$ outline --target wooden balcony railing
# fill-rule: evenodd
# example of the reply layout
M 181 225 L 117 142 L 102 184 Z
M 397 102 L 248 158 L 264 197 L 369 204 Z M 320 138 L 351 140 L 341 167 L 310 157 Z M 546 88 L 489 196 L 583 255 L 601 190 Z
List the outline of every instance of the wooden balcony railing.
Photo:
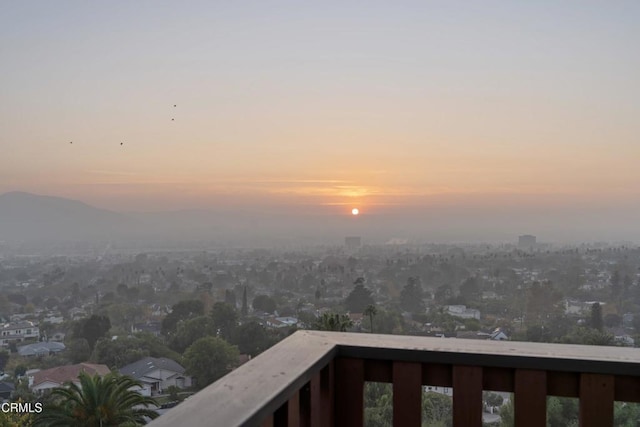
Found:
M 580 426 L 612 427 L 614 401 L 640 402 L 640 349 L 609 347 L 467 340 L 404 336 L 308 331 L 299 331 L 150 423 L 152 427 L 195 426 L 303 426 L 320 427 L 337 426 L 352 427 L 364 424 L 363 391 L 365 381 L 393 383 L 393 425 L 399 427 L 421 426 L 421 398 L 423 385 L 451 387 L 453 391 L 453 425 L 457 427 L 482 426 L 482 390 L 514 392 L 514 413 L 516 426 L 546 426 L 546 396 L 578 397 Z

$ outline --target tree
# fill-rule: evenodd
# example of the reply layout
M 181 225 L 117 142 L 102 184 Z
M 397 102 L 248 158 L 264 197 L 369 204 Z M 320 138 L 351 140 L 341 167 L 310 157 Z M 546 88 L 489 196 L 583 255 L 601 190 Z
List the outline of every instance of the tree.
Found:
M 0 411 L 0 427 L 29 427 L 33 426 L 33 415 L 28 412 L 24 412 Z M 22 404 L 26 402 L 21 398 L 13 400 L 18 403 Z
M 92 376 L 82 371 L 79 376 L 80 386 L 72 382 L 66 383 L 65 387 L 57 388 L 52 391 L 52 396 L 59 398 L 59 401 L 47 407 L 35 417 L 35 426 L 43 426 L 96 427 L 122 425 L 136 426 L 146 424 L 146 418 L 154 419 L 158 416 L 157 412 L 149 408 L 156 405 L 155 400 L 132 390 L 132 388 L 141 387 L 140 383 L 128 377 L 113 373 L 101 377 L 98 375 Z
M 267 295 L 258 295 L 253 299 L 252 306 L 255 310 L 262 311 L 268 313 L 274 313 L 277 307 L 275 300 Z
M 235 308 L 236 306 L 236 296 L 234 291 L 226 288 L 225 293 L 225 303 L 226 303 Z
M 91 352 L 99 338 L 106 337 L 108 332 L 111 328 L 111 323 L 108 316 L 94 314 L 88 318 L 79 320 L 73 327 L 73 338 L 83 338 L 88 342 Z
M 231 337 L 237 325 L 238 316 L 234 307 L 222 302 L 217 302 L 212 306 L 211 314 L 213 334 L 221 337 L 227 340 Z
M 176 360 L 180 358 L 181 355 L 170 349 L 151 333 L 139 333 L 133 336 L 121 336 L 114 340 L 106 338 L 99 340 L 96 345 L 93 355 L 93 359 L 98 363 L 104 364 L 113 369 L 122 367 L 128 364 L 148 356 L 153 357 L 164 357 Z
M 204 304 L 202 300 L 191 299 L 193 300 L 186 300 L 178 302 L 172 306 L 172 311 L 162 320 L 162 334 L 168 336 L 175 333 L 179 321 L 203 315 L 204 313 Z
M 615 344 L 613 335 L 596 329 L 581 327 L 574 327 L 568 334 L 561 338 L 561 343 L 592 345 L 611 346 Z
M 589 324 L 590 327 L 599 331 L 602 331 L 603 327 L 603 320 L 602 309 L 601 305 L 596 301 L 591 307 L 590 319 Z
M 500 423 L 500 427 L 514 427 L 515 425 L 514 414 L 513 395 L 500 409 L 500 416 L 501 418 Z
M 469 301 L 474 300 L 480 297 L 480 287 L 478 283 L 478 279 L 475 277 L 469 277 L 461 284 L 459 289 L 460 295 L 466 300 L 464 301 Z
M 241 313 L 243 317 L 246 317 L 248 314 L 247 295 L 247 290 L 246 285 L 243 290 L 242 300 L 242 304 Z
M 392 424 L 393 416 L 393 411 L 392 384 L 388 383 L 370 382 L 366 382 L 364 386 L 364 407 L 365 425 L 369 427 L 385 427 Z
M 5 366 L 8 361 L 10 356 L 9 352 L 8 352 L 4 350 L 0 350 L 0 372 L 4 371 Z
M 202 389 L 228 373 L 238 360 L 239 354 L 237 347 L 231 345 L 221 338 L 213 337 L 206 337 L 198 340 L 191 345 L 185 352 L 183 360 L 188 373 L 196 378 L 197 386 Z
M 499 394 L 492 392 L 483 391 L 483 399 L 486 403 L 488 405 L 493 407 L 497 407 L 502 405 L 504 401 L 504 398 Z
M 401 292 L 400 299 L 400 305 L 402 309 L 408 312 L 415 313 L 422 313 L 425 311 L 425 307 L 423 299 L 423 291 L 420 285 L 410 280 L 403 288 Z
M 362 313 L 368 305 L 373 305 L 375 303 L 371 295 L 372 292 L 361 283 L 358 283 L 350 293 L 347 297 L 345 301 L 345 306 L 348 311 L 354 313 Z
M 376 305 L 368 305 L 365 309 L 363 314 L 366 316 L 369 316 L 370 320 L 370 328 L 372 334 L 374 330 L 373 325 L 373 317 L 377 314 L 377 310 L 375 306 Z
M 91 351 L 90 346 L 88 342 L 85 338 L 75 338 L 68 343 L 66 347 L 66 353 L 71 362 L 75 364 L 85 362 L 90 359 Z
M 255 321 L 251 321 L 238 326 L 236 329 L 231 340 L 231 343 L 237 346 L 241 354 L 250 354 L 252 357 L 257 355 L 270 347 L 274 342 L 264 327 Z
M 434 392 L 423 393 L 422 406 L 423 418 L 426 422 L 425 426 L 434 426 L 442 427 L 451 425 L 452 415 L 452 399 L 445 395 Z
M 213 326 L 213 322 L 210 316 L 201 316 L 181 321 L 177 324 L 177 330 L 170 340 L 169 347 L 173 350 L 179 353 L 183 353 L 189 346 L 199 339 L 211 335 L 215 335 Z
M 347 329 L 352 327 L 353 323 L 347 315 L 327 312 L 322 314 L 316 321 L 311 329 L 330 331 L 346 332 Z

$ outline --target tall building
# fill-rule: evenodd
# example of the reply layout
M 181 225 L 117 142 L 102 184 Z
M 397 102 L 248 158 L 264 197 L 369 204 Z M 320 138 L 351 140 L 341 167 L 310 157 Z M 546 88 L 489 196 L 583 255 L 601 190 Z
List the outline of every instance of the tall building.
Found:
M 536 236 L 530 235 L 520 235 L 518 241 L 518 247 L 522 249 L 531 249 L 535 247 L 536 245 Z

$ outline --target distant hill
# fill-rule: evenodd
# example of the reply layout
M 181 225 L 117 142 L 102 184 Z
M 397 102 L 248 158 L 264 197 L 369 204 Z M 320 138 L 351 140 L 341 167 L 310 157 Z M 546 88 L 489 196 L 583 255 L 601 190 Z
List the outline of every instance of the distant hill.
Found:
M 22 192 L 11 192 L 0 195 L 0 241 L 43 241 L 55 240 L 68 241 L 106 239 L 123 236 L 129 231 L 134 229 L 137 221 L 123 214 L 96 208 L 79 201 L 57 197 L 45 196 Z

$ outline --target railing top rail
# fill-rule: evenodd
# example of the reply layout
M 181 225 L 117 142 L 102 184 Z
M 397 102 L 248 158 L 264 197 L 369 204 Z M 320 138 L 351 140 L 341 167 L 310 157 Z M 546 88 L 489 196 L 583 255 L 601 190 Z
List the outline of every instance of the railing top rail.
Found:
M 383 360 L 408 361 L 454 365 L 468 365 L 522 369 L 535 369 L 568 372 L 584 372 L 640 376 L 640 349 L 613 347 L 532 343 L 526 342 L 449 339 L 426 337 L 347 333 L 316 331 L 299 331 L 201 391 L 150 424 L 154 427 L 182 425 L 235 426 L 255 426 L 281 406 L 293 393 L 309 381 L 311 377 L 337 356 Z
M 309 381 L 311 376 L 328 364 L 335 357 L 336 349 L 335 344 L 332 340 L 304 333 L 297 332 L 202 390 L 147 425 L 158 427 L 163 426 L 222 426 L 226 427 L 241 426 L 259 426 L 263 420 L 277 409 L 296 391 Z
M 639 376 L 640 372 L 640 349 L 620 347 L 538 343 L 526 342 L 439 338 L 431 337 L 345 333 L 314 331 L 304 331 L 310 336 L 326 339 L 331 338 L 338 347 L 338 355 L 368 359 L 395 360 L 463 365 L 491 366 L 509 368 L 535 369 L 568 372 L 583 372 Z

